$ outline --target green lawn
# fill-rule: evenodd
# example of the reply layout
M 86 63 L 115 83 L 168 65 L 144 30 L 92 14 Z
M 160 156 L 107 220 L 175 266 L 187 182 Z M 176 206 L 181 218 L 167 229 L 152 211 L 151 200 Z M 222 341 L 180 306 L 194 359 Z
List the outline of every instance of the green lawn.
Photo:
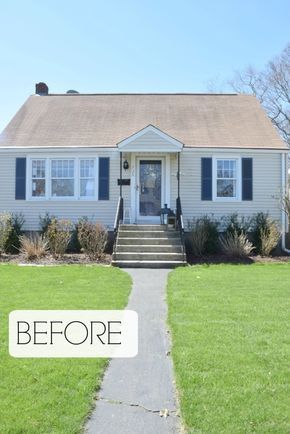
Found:
M 227 434 L 252 433 L 289 433 L 289 418 L 290 398 L 289 381 L 289 314 L 290 264 L 283 264 L 227 265 L 197 266 L 177 269 L 170 274 L 168 286 L 169 322 L 172 333 L 173 345 L 172 352 L 178 389 L 180 397 L 182 418 L 189 433 Z
M 86 417 L 92 407 L 93 397 L 100 384 L 107 361 L 103 359 L 20 359 L 12 358 L 8 353 L 8 312 L 17 309 L 118 309 L 125 308 L 131 286 L 131 280 L 127 274 L 116 268 L 91 266 L 29 267 L 19 267 L 11 265 L 1 265 L 0 271 L 0 434 L 38 434 L 43 433 L 68 434 L 79 433 Z

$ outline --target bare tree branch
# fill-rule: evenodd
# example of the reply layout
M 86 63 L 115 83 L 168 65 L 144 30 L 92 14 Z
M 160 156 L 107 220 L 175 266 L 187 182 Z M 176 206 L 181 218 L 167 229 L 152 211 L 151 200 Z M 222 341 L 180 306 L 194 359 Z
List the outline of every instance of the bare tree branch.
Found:
M 236 92 L 241 93 L 247 93 L 255 95 L 259 100 L 265 109 L 267 113 L 283 139 L 290 146 L 290 42 L 281 54 L 267 64 L 263 71 L 257 71 L 252 66 L 248 66 L 243 72 L 235 72 L 234 78 L 228 81 L 228 85 Z

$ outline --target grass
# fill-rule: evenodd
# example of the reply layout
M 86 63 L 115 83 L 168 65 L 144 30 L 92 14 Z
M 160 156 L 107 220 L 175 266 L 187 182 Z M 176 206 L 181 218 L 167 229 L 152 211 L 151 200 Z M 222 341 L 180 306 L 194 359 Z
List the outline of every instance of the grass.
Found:
M 290 406 L 289 393 L 289 314 L 290 264 L 226 265 L 198 266 L 178 269 L 169 274 L 168 289 L 169 319 L 173 342 L 172 355 L 180 398 L 182 419 L 189 433 L 215 434 L 274 433 L 281 434 L 289 432 L 289 410 Z
M 0 434 L 39 434 L 43 433 L 72 434 L 80 432 L 86 417 L 90 411 L 95 393 L 100 384 L 107 361 L 106 359 L 14 359 L 8 354 L 8 312 L 18 309 L 121 309 L 126 306 L 131 284 L 130 276 L 118 269 L 109 267 L 83 266 L 35 267 L 21 267 L 10 265 L 1 265 L 0 270 L 1 276 L 0 285 Z

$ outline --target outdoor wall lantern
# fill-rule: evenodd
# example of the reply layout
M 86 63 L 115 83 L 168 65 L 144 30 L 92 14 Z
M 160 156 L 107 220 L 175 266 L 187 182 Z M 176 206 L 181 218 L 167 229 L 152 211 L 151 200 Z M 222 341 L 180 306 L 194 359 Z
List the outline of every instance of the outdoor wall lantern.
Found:
M 123 163 L 123 168 L 125 171 L 129 169 L 129 164 L 127 160 L 126 159 Z

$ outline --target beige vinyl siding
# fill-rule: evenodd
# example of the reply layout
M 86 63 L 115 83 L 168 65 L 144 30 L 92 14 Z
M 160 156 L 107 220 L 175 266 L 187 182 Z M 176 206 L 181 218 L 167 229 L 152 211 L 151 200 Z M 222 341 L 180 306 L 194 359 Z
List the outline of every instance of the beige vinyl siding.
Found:
M 281 221 L 281 209 L 278 197 L 281 191 L 281 153 L 265 152 L 252 152 L 245 150 L 235 151 L 234 156 L 253 158 L 253 201 L 227 202 L 201 201 L 201 157 L 226 156 L 232 155 L 229 150 L 219 151 L 205 150 L 198 150 L 185 148 L 180 154 L 180 168 L 181 198 L 185 224 L 190 218 L 208 214 L 214 214 L 216 218 L 232 213 L 236 211 L 241 215 L 249 216 L 260 211 L 269 212 L 270 216 L 279 222 Z M 73 149 L 65 152 L 66 158 L 79 157 L 85 158 L 94 157 L 110 157 L 110 200 L 106 201 L 86 200 L 15 200 L 15 158 L 34 156 L 36 152 L 30 154 L 10 152 L 0 154 L 0 211 L 21 212 L 25 215 L 25 230 L 37 230 L 39 226 L 39 215 L 43 215 L 46 211 L 61 218 L 66 218 L 75 222 L 84 215 L 91 219 L 98 220 L 112 230 L 119 194 L 119 188 L 116 183 L 119 176 L 120 153 L 117 149 L 93 149 L 89 151 Z M 170 207 L 175 211 L 177 192 L 177 153 L 170 153 Z M 128 160 L 131 167 L 127 172 L 123 171 L 123 178 L 131 178 L 133 156 L 142 155 L 146 158 L 152 155 L 164 157 L 165 153 L 132 154 L 128 153 L 124 155 Z M 135 191 L 134 186 L 123 186 L 124 207 L 131 208 L 131 190 L 135 196 Z M 55 151 L 42 151 L 38 153 L 39 158 L 60 157 L 64 155 Z
M 98 157 L 110 157 L 110 183 L 109 200 L 52 200 L 15 200 L 15 161 L 16 157 L 28 157 L 33 154 L 25 154 L 23 153 L 0 155 L 0 211 L 21 212 L 25 215 L 25 230 L 39 230 L 39 215 L 43 215 L 47 211 L 51 214 L 61 218 L 69 219 L 75 222 L 83 216 L 99 221 L 111 229 L 114 223 L 115 214 L 119 195 L 119 188 L 116 181 L 119 177 L 119 152 L 116 150 L 103 151 L 99 150 L 95 152 L 93 150 L 88 153 L 72 151 L 59 155 L 55 152 L 39 153 L 36 158 L 63 158 L 72 158 L 78 156 L 83 158 Z M 34 151 L 33 156 L 37 155 Z M 25 196 L 28 197 L 28 191 Z
M 236 212 L 242 216 L 251 216 L 259 211 L 268 212 L 270 216 L 281 224 L 281 206 L 279 200 L 279 195 L 281 196 L 281 153 L 263 153 L 263 151 L 255 152 L 243 151 L 232 153 L 228 150 L 223 152 L 221 151 L 205 151 L 185 150 L 181 155 L 180 161 L 181 181 L 181 199 L 185 223 L 193 217 L 197 217 L 206 214 L 213 214 L 218 219 L 225 215 Z M 201 201 L 201 157 L 226 157 L 235 155 L 237 157 L 246 157 L 253 158 L 253 201 L 236 201 L 228 202 L 206 201 Z M 177 197 L 177 186 L 175 182 L 172 182 L 172 196 Z M 172 160 L 172 171 L 177 171 L 177 164 L 176 160 Z

